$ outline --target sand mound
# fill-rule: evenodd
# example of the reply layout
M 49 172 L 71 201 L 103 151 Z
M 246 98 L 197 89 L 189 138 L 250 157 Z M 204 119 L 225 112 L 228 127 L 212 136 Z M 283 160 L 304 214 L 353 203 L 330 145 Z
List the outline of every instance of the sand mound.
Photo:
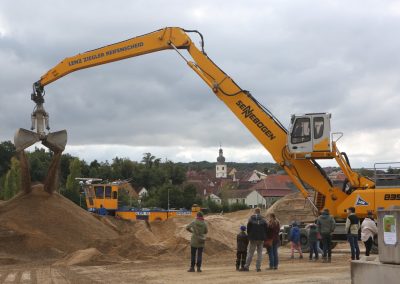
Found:
M 109 225 L 121 235 L 117 240 L 97 240 L 90 244 L 104 254 L 109 255 L 114 255 L 130 259 L 144 259 L 156 257 L 163 255 L 181 257 L 190 253 L 190 242 L 191 234 L 185 229 L 186 225 L 193 221 L 192 217 L 168 219 L 167 221 L 147 223 L 143 221 L 137 221 L 131 222 L 110 217 L 100 220 L 105 224 Z M 205 218 L 209 228 L 209 233 L 207 234 L 205 254 L 212 255 L 232 251 L 236 249 L 236 235 L 239 231 L 240 224 L 247 224 L 248 216 L 252 215 L 250 210 L 220 215 L 210 215 Z
M 91 262 L 93 262 L 93 260 L 97 260 L 102 254 L 95 248 L 90 248 L 83 250 L 79 250 L 54 263 L 54 265 L 64 266 L 68 266 L 81 264 Z
M 24 260 L 28 261 L 37 258 L 52 261 L 62 258 L 54 265 L 83 265 L 110 264 L 127 258 L 131 260 L 154 258 L 165 256 L 171 259 L 175 257 L 187 257 L 190 253 L 190 242 L 191 234 L 185 229 L 186 225 L 193 221 L 192 217 L 171 219 L 161 222 L 128 221 L 118 219 L 111 216 L 101 217 L 87 212 L 57 193 L 50 195 L 43 190 L 43 186 L 33 186 L 32 192 L 28 194 L 20 194 L 11 200 L 0 204 L 0 263 L 6 264 Z M 236 250 L 236 238 L 240 225 L 246 225 L 249 217 L 253 214 L 253 210 L 243 210 L 237 212 L 220 215 L 210 215 L 205 217 L 209 230 L 206 241 L 205 255 L 215 255 Z M 301 195 L 295 194 L 286 197 L 275 203 L 266 213 L 274 212 L 283 224 L 296 220 L 313 219 L 311 210 L 304 204 L 304 199 Z
M 316 217 L 315 217 L 313 213 L 310 205 L 305 199 L 301 193 L 293 193 L 295 194 L 290 194 L 281 199 L 276 202 L 267 210 L 267 214 L 274 213 L 279 220 L 282 225 L 289 224 L 294 221 L 303 222 L 313 222 Z
M 113 239 L 118 237 L 118 234 L 110 227 L 101 222 L 88 212 L 75 205 L 74 203 L 57 193 L 50 195 L 44 191 L 42 185 L 33 186 L 30 194 L 20 194 L 8 201 L 0 204 L 0 250 L 3 257 L 10 255 L 29 260 L 33 258 L 50 258 L 59 257 L 77 250 L 86 248 L 98 238 L 107 239 Z

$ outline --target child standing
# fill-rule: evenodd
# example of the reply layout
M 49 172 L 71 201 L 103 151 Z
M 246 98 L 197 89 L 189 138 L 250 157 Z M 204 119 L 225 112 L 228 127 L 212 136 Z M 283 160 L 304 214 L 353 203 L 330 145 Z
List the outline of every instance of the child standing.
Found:
M 318 256 L 318 250 L 317 246 L 318 240 L 318 229 L 315 223 L 308 225 L 309 232 L 308 230 L 308 236 L 310 251 L 309 259 L 311 262 L 313 254 L 314 253 L 315 255 L 315 261 L 317 261 L 319 257 Z
M 300 230 L 296 222 L 292 222 L 292 227 L 290 231 L 291 250 L 291 259 L 294 259 L 294 251 L 295 249 L 299 252 L 300 256 L 300 260 L 301 258 L 302 260 L 303 256 L 300 243 Z
M 241 226 L 240 228 L 240 232 L 237 236 L 237 253 L 236 266 L 236 270 L 243 269 L 246 262 L 247 252 L 248 243 L 249 243 L 248 237 L 246 231 L 246 226 Z

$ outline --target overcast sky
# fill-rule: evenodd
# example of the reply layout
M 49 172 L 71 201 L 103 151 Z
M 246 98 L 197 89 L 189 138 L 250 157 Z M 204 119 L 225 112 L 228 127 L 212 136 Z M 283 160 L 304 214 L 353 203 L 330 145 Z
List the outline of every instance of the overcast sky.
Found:
M 400 161 L 400 2 L 376 0 L 344 1 L 231 1 L 174 1 L 71 1 L 33 1 L 1 0 L 0 8 L 0 141 L 12 140 L 16 128 L 30 128 L 30 115 L 34 106 L 30 98 L 33 83 L 64 58 L 169 26 L 200 30 L 205 38 L 205 48 L 209 57 L 243 89 L 250 90 L 255 98 L 272 111 L 284 125 L 288 127 L 290 115 L 294 113 L 332 112 L 332 131 L 345 133 L 338 143 L 339 150 L 347 152 L 353 167 L 372 167 L 375 162 Z M 90 162 L 94 159 L 109 160 L 116 156 L 140 160 L 145 152 L 174 161 L 216 161 L 221 142 L 227 162 L 272 162 L 271 156 L 228 109 L 174 51 L 163 51 L 71 73 L 46 87 L 45 108 L 49 112 L 51 131 L 67 129 L 69 137 L 66 151 Z M 191 37 L 195 43 L 199 43 L 198 37 Z

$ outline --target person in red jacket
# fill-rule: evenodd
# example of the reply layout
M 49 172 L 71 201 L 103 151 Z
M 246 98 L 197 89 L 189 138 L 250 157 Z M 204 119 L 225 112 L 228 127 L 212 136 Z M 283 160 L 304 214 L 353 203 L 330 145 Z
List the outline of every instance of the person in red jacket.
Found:
M 270 213 L 272 214 L 269 214 L 269 219 L 267 223 L 268 227 L 267 234 L 267 239 L 266 244 L 267 250 L 269 257 L 269 269 L 277 269 L 279 261 L 278 256 L 278 248 L 280 244 L 279 231 L 280 233 L 280 224 L 274 213 Z

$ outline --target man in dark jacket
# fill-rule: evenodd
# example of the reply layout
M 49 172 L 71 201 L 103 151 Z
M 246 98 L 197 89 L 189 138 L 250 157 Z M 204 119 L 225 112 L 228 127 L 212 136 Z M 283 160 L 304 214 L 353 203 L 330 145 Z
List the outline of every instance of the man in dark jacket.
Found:
M 256 271 L 259 272 L 261 271 L 262 254 L 263 250 L 263 245 L 267 235 L 267 224 L 264 218 L 260 214 L 261 212 L 259 208 L 255 208 L 255 214 L 251 216 L 249 220 L 247 225 L 247 229 L 248 237 L 250 245 L 249 246 L 248 253 L 245 266 L 243 271 L 249 271 L 249 267 L 252 261 L 253 256 L 256 249 L 257 249 Z
M 331 262 L 331 235 L 335 229 L 336 223 L 333 217 L 329 215 L 329 211 L 326 207 L 318 218 L 317 223 L 318 228 L 318 232 L 320 233 L 322 239 L 323 249 L 323 262 Z
M 241 226 L 240 228 L 240 232 L 237 236 L 237 253 L 236 266 L 236 270 L 239 270 L 239 267 L 242 271 L 244 269 L 245 261 L 246 263 L 247 251 L 248 244 L 249 242 L 248 237 L 246 233 L 246 226 Z

